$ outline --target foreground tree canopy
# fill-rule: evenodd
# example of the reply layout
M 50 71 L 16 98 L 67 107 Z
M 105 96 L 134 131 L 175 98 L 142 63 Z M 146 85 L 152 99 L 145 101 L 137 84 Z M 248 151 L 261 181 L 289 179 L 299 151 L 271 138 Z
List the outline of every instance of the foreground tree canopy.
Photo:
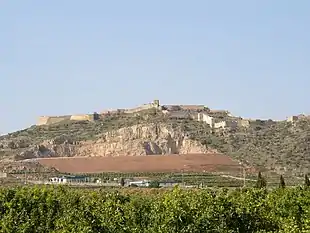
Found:
M 220 190 L 216 191 L 208 190 L 181 190 L 177 188 L 170 191 L 162 191 L 162 189 L 150 190 L 146 190 L 133 193 L 126 193 L 128 189 L 124 189 L 119 192 L 113 191 L 95 191 L 57 187 L 27 187 L 29 188 L 4 189 L 0 190 L 0 232 L 24 233 L 31 232 L 60 232 L 91 233 L 95 232 L 136 233 L 140 232 L 151 233 L 189 233 L 216 232 L 220 233 L 237 232 L 285 232 L 289 233 L 300 232 L 310 232 L 310 191 L 306 189 L 280 189 L 270 192 L 263 189 L 252 189 L 240 191 L 234 191 Z

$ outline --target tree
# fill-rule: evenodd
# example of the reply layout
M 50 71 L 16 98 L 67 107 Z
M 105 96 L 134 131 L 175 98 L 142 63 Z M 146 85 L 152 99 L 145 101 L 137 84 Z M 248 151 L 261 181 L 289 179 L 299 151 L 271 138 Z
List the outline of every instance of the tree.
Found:
M 281 174 L 280 178 L 280 182 L 279 187 L 281 188 L 285 188 L 286 185 L 285 184 L 284 178 Z
M 258 175 L 257 182 L 255 187 L 260 189 L 265 188 L 266 188 L 267 184 L 265 178 L 263 178 L 261 172 L 259 172 Z
M 159 188 L 160 187 L 160 183 L 157 181 L 151 181 L 148 187 L 151 188 Z
M 125 182 L 124 178 L 121 178 L 120 180 L 120 184 L 123 188 L 125 186 Z
M 305 181 L 304 186 L 306 187 L 310 187 L 310 181 L 307 174 L 305 176 Z

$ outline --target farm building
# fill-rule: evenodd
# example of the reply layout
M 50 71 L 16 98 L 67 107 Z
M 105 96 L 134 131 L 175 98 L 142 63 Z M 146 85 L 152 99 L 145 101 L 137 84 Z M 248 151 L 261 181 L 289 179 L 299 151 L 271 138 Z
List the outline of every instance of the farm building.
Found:
M 127 184 L 130 186 L 131 185 L 137 185 L 139 187 L 148 187 L 150 183 L 150 181 L 146 180 L 141 180 L 139 181 L 131 181 Z
M 131 185 L 137 185 L 139 187 L 149 187 L 151 183 L 151 181 L 147 180 L 142 180 L 138 181 L 132 181 L 128 182 L 129 187 Z M 159 186 L 162 187 L 172 187 L 178 184 L 177 182 L 173 181 L 159 181 Z
M 49 179 L 50 182 L 55 183 L 80 183 L 89 182 L 89 178 L 85 176 L 62 176 L 60 177 L 53 177 Z

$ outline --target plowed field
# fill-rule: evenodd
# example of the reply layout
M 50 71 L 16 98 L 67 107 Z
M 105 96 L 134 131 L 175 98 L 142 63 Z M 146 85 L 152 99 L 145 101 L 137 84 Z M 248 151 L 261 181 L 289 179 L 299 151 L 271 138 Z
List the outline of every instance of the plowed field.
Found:
M 195 172 L 234 171 L 240 171 L 240 165 L 227 156 L 218 154 L 188 154 L 184 155 L 158 155 L 136 156 L 103 157 L 91 157 L 57 158 L 46 158 L 37 160 L 44 166 L 57 168 L 56 169 L 61 172 L 72 173 L 89 173 L 112 172 L 167 172 L 188 171 Z

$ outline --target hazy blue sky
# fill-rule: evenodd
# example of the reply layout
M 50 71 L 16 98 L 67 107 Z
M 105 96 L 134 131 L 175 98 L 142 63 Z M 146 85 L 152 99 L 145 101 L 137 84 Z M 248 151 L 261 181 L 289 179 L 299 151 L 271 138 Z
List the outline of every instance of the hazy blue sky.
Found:
M 109 108 L 131 107 L 157 99 L 166 104 L 204 104 L 216 109 L 229 109 L 233 114 L 247 117 L 285 119 L 286 116 L 301 113 L 310 113 L 310 0 L 304 0 L 171 0 L 88 0 L 55 0 L 51 1 L 35 0 L 0 0 L 0 7 L 0 98 L 0 133 L 8 132 L 33 125 L 39 115 L 56 115 L 99 111 Z

